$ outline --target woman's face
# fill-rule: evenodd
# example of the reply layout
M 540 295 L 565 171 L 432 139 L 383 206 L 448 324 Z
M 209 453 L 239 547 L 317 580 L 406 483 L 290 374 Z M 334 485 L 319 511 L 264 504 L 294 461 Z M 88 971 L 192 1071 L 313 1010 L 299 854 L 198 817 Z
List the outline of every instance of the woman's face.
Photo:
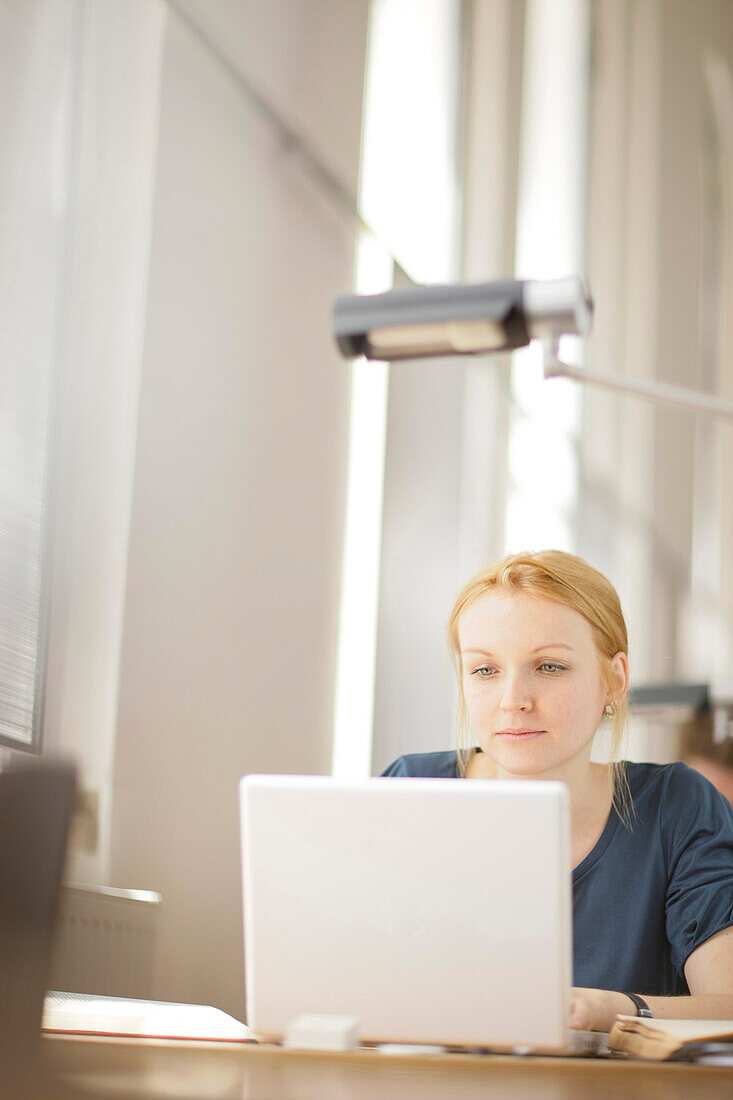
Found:
M 482 748 L 496 766 L 498 775 L 562 777 L 571 768 L 589 764 L 593 738 L 610 695 L 601 678 L 591 627 L 579 613 L 551 600 L 519 592 L 495 591 L 478 598 L 462 612 L 458 623 L 464 696 L 474 732 Z M 618 698 L 627 688 L 626 654 L 616 654 L 612 663 L 619 680 Z

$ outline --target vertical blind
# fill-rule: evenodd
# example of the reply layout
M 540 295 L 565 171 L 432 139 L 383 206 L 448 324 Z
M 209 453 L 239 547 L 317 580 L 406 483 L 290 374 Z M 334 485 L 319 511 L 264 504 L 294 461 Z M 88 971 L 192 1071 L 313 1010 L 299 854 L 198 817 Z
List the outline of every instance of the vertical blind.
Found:
M 0 743 L 18 748 L 35 749 L 39 744 L 43 678 L 45 561 L 48 536 L 51 433 L 58 353 L 66 234 L 66 195 L 72 136 L 74 31 L 73 4 L 33 0 L 29 3 L 0 6 Z

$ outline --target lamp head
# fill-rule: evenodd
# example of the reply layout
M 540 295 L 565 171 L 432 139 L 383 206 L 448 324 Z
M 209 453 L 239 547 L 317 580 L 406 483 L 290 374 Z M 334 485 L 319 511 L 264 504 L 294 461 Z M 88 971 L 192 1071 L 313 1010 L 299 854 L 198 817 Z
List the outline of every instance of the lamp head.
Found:
M 525 346 L 532 338 L 556 339 L 564 333 L 584 334 L 589 331 L 593 304 L 579 277 L 555 280 L 500 280 L 489 283 L 410 287 L 373 295 L 345 295 L 336 299 L 333 312 L 333 332 L 343 356 L 391 361 L 432 356 L 478 354 L 503 351 Z

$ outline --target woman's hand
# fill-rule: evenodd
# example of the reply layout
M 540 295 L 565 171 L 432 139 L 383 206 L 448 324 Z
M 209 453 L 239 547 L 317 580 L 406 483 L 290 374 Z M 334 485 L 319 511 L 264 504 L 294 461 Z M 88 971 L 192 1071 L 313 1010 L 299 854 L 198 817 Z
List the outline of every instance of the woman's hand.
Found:
M 585 988 L 573 988 L 572 993 L 570 1027 L 576 1029 L 609 1032 L 618 1014 L 636 1015 L 636 1007 L 629 997 L 619 992 Z

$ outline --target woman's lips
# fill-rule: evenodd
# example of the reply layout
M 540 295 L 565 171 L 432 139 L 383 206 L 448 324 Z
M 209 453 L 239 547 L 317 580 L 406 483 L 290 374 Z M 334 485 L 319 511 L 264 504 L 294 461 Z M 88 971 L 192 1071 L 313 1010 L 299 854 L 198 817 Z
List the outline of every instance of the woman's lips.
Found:
M 542 730 L 524 729 L 506 729 L 497 732 L 496 736 L 508 741 L 519 742 L 534 739 L 543 735 L 546 731 Z

